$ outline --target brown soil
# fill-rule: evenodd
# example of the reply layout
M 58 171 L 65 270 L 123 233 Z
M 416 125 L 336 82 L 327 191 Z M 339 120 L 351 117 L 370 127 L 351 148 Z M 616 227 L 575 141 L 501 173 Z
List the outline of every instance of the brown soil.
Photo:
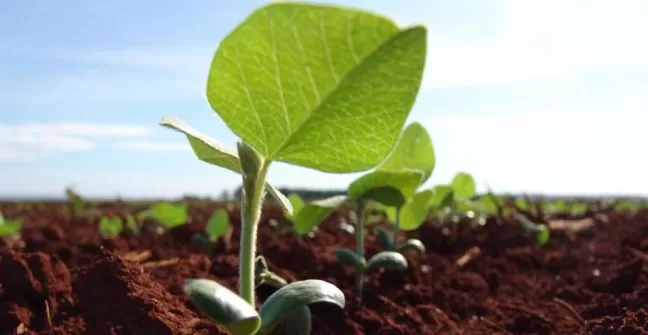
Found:
M 269 217 L 281 218 L 279 209 L 267 207 L 260 233 L 259 252 L 265 255 L 271 268 L 289 280 L 312 278 L 327 280 L 339 286 L 346 294 L 347 306 L 343 312 L 327 305 L 312 306 L 315 334 L 648 334 L 648 211 L 633 214 L 610 212 L 598 215 L 593 229 L 574 233 L 553 232 L 549 245 L 539 247 L 515 225 L 490 219 L 484 227 L 472 228 L 463 223 L 454 227 L 438 229 L 429 224 L 410 235 L 421 239 L 429 250 L 422 260 L 408 255 L 411 265 L 405 273 L 389 271 L 368 275 L 362 304 L 356 303 L 353 271 L 336 264 L 333 251 L 339 247 L 354 248 L 354 237 L 338 229 L 336 216 L 326 221 L 314 238 L 300 238 L 288 233 L 277 236 L 266 222 Z M 192 223 L 161 235 L 146 233 L 140 236 L 125 235 L 119 239 L 105 240 L 98 235 L 97 219 L 73 217 L 62 212 L 60 204 L 50 204 L 41 209 L 22 212 L 12 204 L 0 204 L 0 209 L 7 217 L 22 216 L 26 219 L 21 241 L 0 240 L 0 334 L 225 334 L 211 321 L 198 313 L 182 292 L 183 279 L 197 277 L 212 278 L 236 290 L 238 266 L 238 231 L 234 232 L 230 250 L 219 243 L 212 258 L 191 242 L 193 233 L 200 231 L 215 205 L 192 206 L 191 211 Z M 126 204 L 107 204 L 101 207 L 105 213 L 124 212 Z M 366 242 L 369 256 L 380 250 L 372 235 Z M 263 299 L 272 292 L 268 287 L 261 287 L 258 294 Z M 462 267 L 456 263 L 467 252 L 472 256 Z M 235 208 L 231 214 L 236 227 L 239 215 Z

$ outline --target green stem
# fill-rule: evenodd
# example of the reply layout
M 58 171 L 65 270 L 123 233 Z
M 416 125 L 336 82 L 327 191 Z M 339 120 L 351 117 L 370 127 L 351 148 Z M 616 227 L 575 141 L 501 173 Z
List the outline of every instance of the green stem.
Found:
M 242 205 L 241 210 L 242 227 L 240 240 L 239 267 L 239 294 L 246 302 L 255 307 L 255 263 L 257 232 L 265 191 L 265 182 L 269 165 L 262 161 L 259 166 L 257 172 L 249 171 L 243 171 Z
M 395 213 L 395 221 L 393 227 L 393 243 L 390 250 L 394 251 L 398 249 L 398 239 L 400 232 L 399 222 L 400 220 L 400 208 L 396 208 Z
M 366 205 L 366 201 L 360 200 L 357 206 L 357 211 L 356 236 L 356 252 L 359 257 L 364 258 L 364 233 Z M 364 273 L 364 269 L 357 267 L 356 270 L 356 287 L 359 300 L 362 300 L 363 281 Z

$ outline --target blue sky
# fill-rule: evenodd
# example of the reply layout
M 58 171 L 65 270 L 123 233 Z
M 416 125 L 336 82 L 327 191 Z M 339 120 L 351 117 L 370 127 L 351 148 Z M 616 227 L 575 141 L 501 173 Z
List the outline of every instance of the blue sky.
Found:
M 373 1 L 335 1 L 389 15 L 403 25 L 422 23 L 429 28 L 428 60 L 422 88 L 409 120 L 423 123 L 431 133 L 437 153 L 437 166 L 429 184 L 447 183 L 458 170 L 474 174 L 482 191 L 487 182 L 495 191 L 564 194 L 648 194 L 648 99 L 648 44 L 644 43 L 648 29 L 648 4 L 643 0 L 607 1 L 513 0 L 471 1 L 463 0 Z M 240 181 L 236 175 L 196 160 L 181 135 L 157 126 L 160 117 L 171 113 L 220 141 L 234 146 L 236 139 L 206 103 L 204 89 L 209 63 L 222 38 L 263 1 L 103 1 L 65 1 L 47 2 L 5 1 L 0 3 L 0 196 L 62 196 L 64 187 L 73 184 L 87 196 L 173 197 L 185 194 L 208 195 L 236 187 Z M 275 185 L 323 188 L 343 188 L 358 175 L 331 175 L 276 163 L 268 176 Z

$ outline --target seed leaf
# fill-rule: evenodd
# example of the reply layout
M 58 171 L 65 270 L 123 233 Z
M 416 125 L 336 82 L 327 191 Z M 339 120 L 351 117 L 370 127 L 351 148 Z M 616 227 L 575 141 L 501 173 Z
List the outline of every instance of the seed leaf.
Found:
M 460 199 L 470 199 L 475 196 L 476 190 L 476 186 L 475 182 L 473 178 L 469 173 L 461 172 L 456 174 L 451 183 L 451 186 L 455 196 Z
M 399 226 L 402 230 L 407 231 L 418 229 L 426 218 L 428 213 L 430 201 L 434 195 L 434 190 L 427 190 L 425 191 L 419 192 L 410 197 L 400 211 Z
M 167 116 L 160 121 L 161 125 L 185 134 L 195 154 L 199 160 L 221 167 L 236 173 L 241 173 L 240 161 L 237 153 L 231 149 L 219 143 L 188 125 L 177 117 Z M 268 183 L 266 183 L 266 188 L 276 201 L 277 200 L 285 212 L 292 215 L 293 211 L 292 206 L 287 198 L 277 189 Z
M 290 312 L 296 308 L 304 307 L 314 303 L 319 303 L 324 302 L 333 304 L 341 308 L 345 307 L 345 297 L 342 291 L 334 285 L 325 281 L 311 279 L 302 281 L 293 282 L 279 289 L 268 298 L 262 305 L 258 311 L 262 321 L 260 329 L 260 333 L 266 333 L 270 331 Z
M 188 219 L 187 206 L 185 203 L 180 204 L 176 204 L 165 202 L 159 202 L 154 204 L 147 210 L 140 213 L 140 217 L 151 218 L 156 220 L 165 225 L 165 227 L 169 229 L 186 223 Z
M 342 195 L 311 202 L 303 206 L 296 214 L 293 224 L 295 233 L 302 235 L 309 233 L 313 228 L 321 223 L 325 219 L 341 204 L 348 198 Z
M 211 318 L 219 324 L 225 327 L 235 335 L 247 335 L 254 334 L 261 324 L 260 317 L 255 308 L 229 289 L 214 281 L 205 279 L 191 279 L 185 281 L 184 290 L 199 310 Z
M 119 217 L 110 218 L 105 216 L 100 219 L 99 228 L 100 234 L 108 238 L 113 238 L 119 236 L 123 230 L 124 227 L 122 219 Z
M 426 249 L 424 245 L 420 240 L 416 239 L 408 239 L 404 244 L 399 247 L 397 251 L 403 254 L 411 250 L 415 251 L 417 253 L 418 257 L 422 257 L 425 253 Z
M 366 267 L 366 262 L 364 258 L 353 251 L 348 249 L 340 249 L 335 251 L 336 258 L 339 263 L 346 266 L 354 266 L 362 268 Z
M 397 252 L 391 251 L 383 251 L 374 255 L 367 263 L 367 271 L 375 270 L 380 268 L 398 270 L 405 270 L 408 266 L 407 261 L 403 255 Z
M 205 231 L 211 242 L 215 242 L 216 241 L 223 236 L 227 234 L 230 228 L 229 216 L 227 211 L 221 208 L 216 210 L 215 210 L 205 227 Z
M 403 132 L 399 141 L 395 148 L 386 159 L 376 168 L 380 170 L 387 170 L 396 171 L 406 169 L 410 169 L 422 171 L 424 175 L 420 183 L 424 183 L 430 176 L 435 166 L 435 154 L 429 134 L 425 128 L 419 123 L 415 122 L 407 126 Z
M 387 170 L 375 170 L 356 179 L 348 188 L 348 192 L 350 199 L 357 201 L 363 199 L 373 200 L 387 206 L 396 207 L 401 207 L 411 195 L 415 192 L 423 177 L 423 172 L 416 170 L 386 171 Z
M 417 95 L 425 62 L 426 46 L 426 30 L 422 27 L 414 27 L 400 31 L 390 19 L 368 13 L 326 5 L 287 3 L 273 3 L 256 10 L 222 41 L 211 65 L 207 88 L 208 102 L 233 132 L 256 149 L 268 160 L 276 160 L 329 172 L 351 172 L 369 169 L 383 160 L 395 143 Z
M 305 306 L 301 306 L 290 310 L 287 314 L 272 330 L 268 335 L 284 335 L 288 334 L 295 335 L 310 335 L 312 326 L 312 316 L 309 308 Z
M 381 227 L 377 227 L 375 231 L 378 237 L 378 240 L 383 249 L 390 250 L 394 249 L 394 243 L 395 241 L 390 232 L 385 229 Z
M 547 244 L 550 238 L 550 230 L 548 226 L 543 224 L 541 224 L 539 229 L 536 234 L 536 239 L 537 243 L 541 246 L 543 246 Z

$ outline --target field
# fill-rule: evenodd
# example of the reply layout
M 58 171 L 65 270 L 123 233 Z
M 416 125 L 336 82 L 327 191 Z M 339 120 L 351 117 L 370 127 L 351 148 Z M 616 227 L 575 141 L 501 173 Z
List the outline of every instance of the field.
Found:
M 420 239 L 428 249 L 422 259 L 408 253 L 409 267 L 404 271 L 381 270 L 367 275 L 362 302 L 358 303 L 353 269 L 341 266 L 336 260 L 334 251 L 340 248 L 354 248 L 354 236 L 339 227 L 340 217 L 347 217 L 344 205 L 323 222 L 314 236 L 297 236 L 288 229 L 281 232 L 269 224 L 269 219 L 284 220 L 281 208 L 268 204 L 263 210 L 259 231 L 258 253 L 265 256 L 271 269 L 288 280 L 318 278 L 335 284 L 344 292 L 348 305 L 342 310 L 323 304 L 312 305 L 314 334 L 639 334 L 648 332 L 648 210 L 625 211 L 593 205 L 583 215 L 549 215 L 549 222 L 554 222 L 551 238 L 545 246 L 539 246 L 512 217 L 489 216 L 484 226 L 474 227 L 465 216 L 459 223 L 441 226 L 431 216 L 419 229 L 406 234 Z M 2 240 L 0 259 L 0 334 L 227 334 L 199 312 L 183 292 L 182 285 L 185 278 L 211 278 L 236 291 L 238 278 L 239 210 L 235 203 L 192 201 L 188 211 L 191 220 L 161 234 L 143 219 L 139 236 L 125 231 L 117 238 L 103 238 L 97 222 L 102 215 L 125 215 L 146 209 L 148 204 L 117 202 L 96 204 L 94 213 L 76 215 L 67 202 L 52 202 L 28 205 L 16 202 L 3 203 L 0 208 L 6 217 L 21 217 L 24 223 L 21 233 Z M 215 208 L 227 208 L 233 229 L 231 244 L 219 241 L 210 255 L 193 241 L 193 236 L 201 231 Z M 371 256 L 381 250 L 373 233 L 366 240 L 366 253 Z M 262 301 L 275 289 L 263 284 L 256 291 Z M 582 227 L 575 231 L 569 230 L 580 222 Z M 567 225 L 561 228 L 559 219 L 567 220 Z

